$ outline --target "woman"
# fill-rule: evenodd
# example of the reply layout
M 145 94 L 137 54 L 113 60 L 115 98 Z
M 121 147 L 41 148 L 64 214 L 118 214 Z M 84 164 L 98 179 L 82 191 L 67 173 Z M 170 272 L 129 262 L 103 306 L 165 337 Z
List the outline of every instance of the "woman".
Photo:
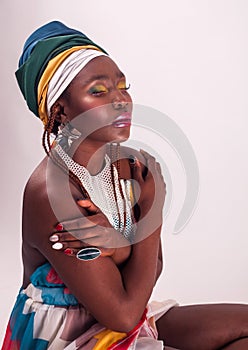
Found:
M 38 166 L 30 178 L 25 189 L 23 208 L 23 261 L 24 269 L 23 284 L 11 315 L 2 349 L 85 349 L 161 349 L 165 346 L 180 349 L 246 349 L 248 344 L 248 307 L 244 305 L 207 305 L 179 307 L 173 299 L 162 303 L 147 304 L 162 267 L 160 236 L 162 221 L 162 210 L 165 197 L 165 186 L 159 165 L 151 155 L 120 146 L 129 136 L 132 110 L 132 103 L 125 77 L 106 52 L 83 34 L 58 22 L 51 22 L 38 29 L 26 41 L 16 75 L 20 87 L 29 107 L 44 123 L 43 143 L 47 156 Z M 58 135 L 51 145 L 50 139 L 51 134 Z

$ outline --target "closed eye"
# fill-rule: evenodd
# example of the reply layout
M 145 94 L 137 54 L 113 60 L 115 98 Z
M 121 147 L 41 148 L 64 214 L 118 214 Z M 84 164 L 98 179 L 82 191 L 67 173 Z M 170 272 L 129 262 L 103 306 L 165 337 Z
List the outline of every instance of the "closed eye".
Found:
M 125 90 L 125 91 L 129 90 L 130 86 L 130 85 L 129 83 L 127 87 L 126 84 L 123 86 L 118 86 L 118 89 L 121 90 Z
M 94 86 L 89 89 L 89 93 L 92 95 L 97 96 L 102 96 L 100 95 L 104 94 L 108 92 L 108 89 L 103 85 L 98 85 Z
M 121 79 L 118 83 L 117 85 L 117 89 L 121 90 L 125 90 L 126 91 L 130 88 L 130 84 L 127 84 L 127 82 L 125 78 L 123 79 Z

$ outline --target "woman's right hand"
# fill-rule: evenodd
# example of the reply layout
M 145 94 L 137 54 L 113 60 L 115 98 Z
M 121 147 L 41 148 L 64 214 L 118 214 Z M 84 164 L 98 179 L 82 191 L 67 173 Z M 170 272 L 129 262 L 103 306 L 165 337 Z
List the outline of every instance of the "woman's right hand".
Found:
M 73 219 L 61 222 L 56 226 L 55 230 L 50 237 L 50 241 L 53 243 L 52 247 L 56 250 L 61 250 L 70 255 L 75 255 L 81 249 L 85 247 L 92 246 L 100 248 L 103 256 L 112 256 L 117 248 L 129 246 L 131 244 L 121 234 L 112 227 L 107 218 L 97 206 L 89 199 L 82 200 L 78 200 L 77 204 L 86 211 L 88 216 L 83 216 Z
M 136 183 L 134 181 L 134 186 L 135 198 L 138 198 L 137 203 L 140 208 L 140 219 L 143 219 L 150 211 L 154 219 L 162 213 L 166 192 L 166 185 L 163 178 L 160 165 L 153 156 L 143 150 L 140 151 L 143 156 L 145 160 L 145 170 L 142 171 L 142 166 L 140 161 L 136 157 L 135 162 L 131 163 L 132 176 Z

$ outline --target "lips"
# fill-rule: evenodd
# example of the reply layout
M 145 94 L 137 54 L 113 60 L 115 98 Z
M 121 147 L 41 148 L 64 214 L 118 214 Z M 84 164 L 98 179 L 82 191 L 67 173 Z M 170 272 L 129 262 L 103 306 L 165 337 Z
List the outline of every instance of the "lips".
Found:
M 131 114 L 127 112 L 125 112 L 120 115 L 116 117 L 112 123 L 113 126 L 116 127 L 120 128 L 124 127 L 128 127 L 131 126 Z

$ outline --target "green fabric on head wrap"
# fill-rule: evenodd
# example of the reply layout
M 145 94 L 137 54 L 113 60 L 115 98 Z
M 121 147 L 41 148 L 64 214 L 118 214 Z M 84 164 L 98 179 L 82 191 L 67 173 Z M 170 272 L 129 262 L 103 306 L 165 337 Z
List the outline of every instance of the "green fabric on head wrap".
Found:
M 77 35 L 66 35 L 58 36 L 39 41 L 33 49 L 31 54 L 24 64 L 16 71 L 16 77 L 20 88 L 29 108 L 35 115 L 39 117 L 38 109 L 37 92 L 39 81 L 42 75 L 45 70 L 47 65 L 51 59 L 55 57 L 62 52 L 75 46 L 91 45 L 95 46 L 101 50 L 102 52 L 107 53 L 100 46 L 96 44 L 87 37 L 76 34 Z

